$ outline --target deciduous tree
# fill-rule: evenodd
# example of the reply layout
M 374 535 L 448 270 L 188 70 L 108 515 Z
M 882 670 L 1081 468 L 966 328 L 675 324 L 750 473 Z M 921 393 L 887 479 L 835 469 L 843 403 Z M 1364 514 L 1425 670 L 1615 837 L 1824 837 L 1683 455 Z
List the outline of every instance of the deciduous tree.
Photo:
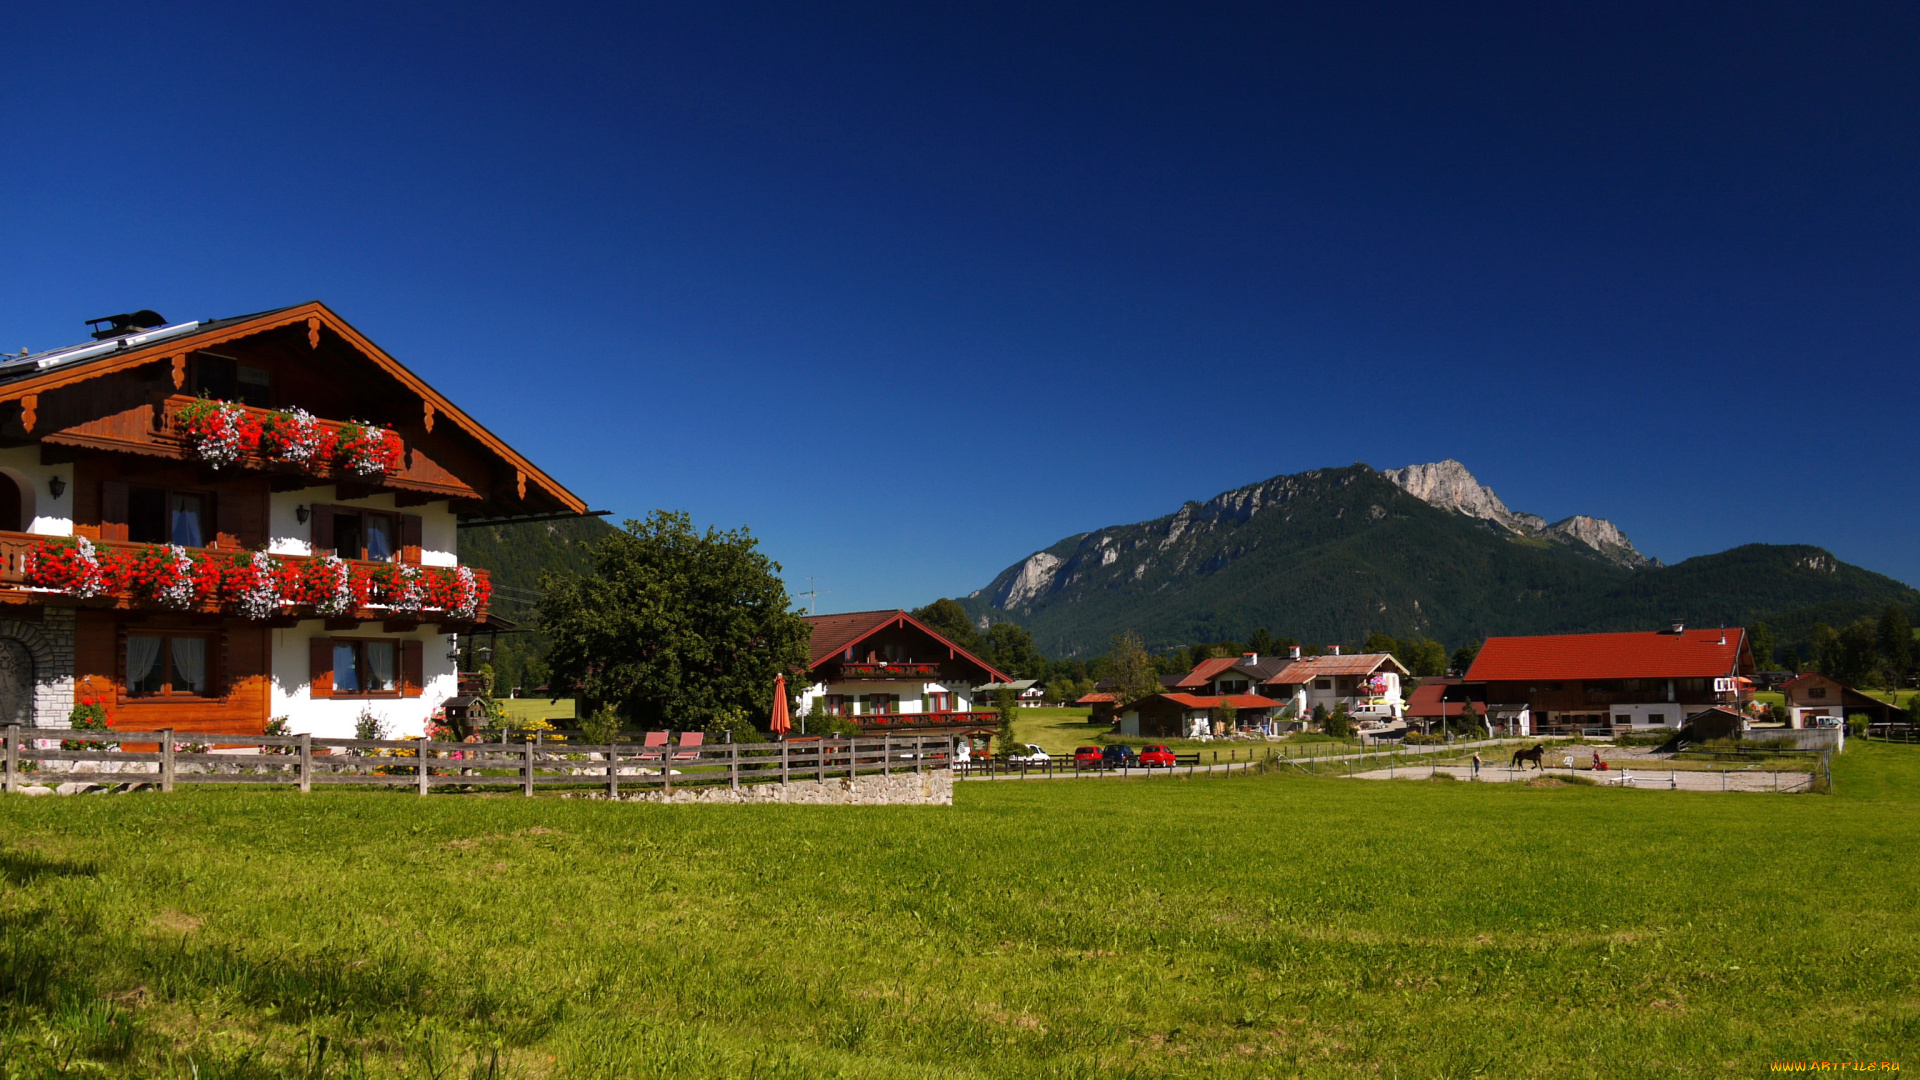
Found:
M 981 644 L 976 626 L 959 603 L 951 598 L 941 598 L 926 606 L 912 611 L 914 617 L 958 645 L 977 655 L 981 653 Z
M 1153 658 L 1148 654 L 1140 637 L 1129 629 L 1114 639 L 1109 655 L 1111 662 L 1117 704 L 1122 707 L 1160 692 L 1161 686 Z
M 722 710 L 739 709 L 763 725 L 770 714 L 775 675 L 802 673 L 808 658 L 809 624 L 794 611 L 775 564 L 760 552 L 748 530 L 696 532 L 687 513 L 659 511 L 594 545 L 592 572 L 545 576 L 539 622 L 551 642 L 547 662 L 556 687 L 578 687 L 588 711 L 608 704 L 633 725 L 703 730 Z

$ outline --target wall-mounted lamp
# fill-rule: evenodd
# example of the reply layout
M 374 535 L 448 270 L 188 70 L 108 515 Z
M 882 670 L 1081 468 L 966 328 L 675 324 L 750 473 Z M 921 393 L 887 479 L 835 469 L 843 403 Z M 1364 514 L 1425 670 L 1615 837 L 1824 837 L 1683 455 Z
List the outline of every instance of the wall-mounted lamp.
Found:
M 309 509 L 305 504 L 297 506 L 294 512 L 297 522 L 304 524 L 309 520 Z
M 477 651 L 477 655 L 479 662 L 483 665 L 490 664 L 494 654 L 494 650 L 490 646 L 481 645 Z
M 66 483 L 62 477 L 56 475 L 50 478 L 48 482 L 49 491 L 52 497 L 57 499 L 61 497 L 66 488 Z

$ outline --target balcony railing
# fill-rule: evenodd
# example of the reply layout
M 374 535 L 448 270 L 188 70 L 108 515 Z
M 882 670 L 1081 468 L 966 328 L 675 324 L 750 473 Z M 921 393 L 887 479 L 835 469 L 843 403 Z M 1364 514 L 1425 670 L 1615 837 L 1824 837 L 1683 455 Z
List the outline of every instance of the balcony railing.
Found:
M 880 679 L 907 680 L 938 678 L 941 666 L 937 663 L 921 663 L 915 662 L 893 663 L 843 662 L 839 667 L 839 678 L 874 680 Z
M 856 725 L 867 731 L 937 727 L 994 725 L 998 723 L 998 713 L 988 710 L 971 711 L 940 711 L 911 713 L 865 714 L 849 717 Z
M 237 596 L 246 570 L 233 564 L 250 553 L 237 548 L 183 549 L 196 563 L 190 601 L 170 604 L 154 597 L 152 587 L 136 583 L 124 574 L 104 574 L 90 596 L 51 584 L 33 569 L 34 558 L 45 558 L 53 547 L 78 544 L 68 538 L 0 530 L 0 588 L 29 591 L 46 596 L 72 596 L 88 606 L 234 614 L 262 620 L 290 618 L 342 618 L 458 622 L 483 622 L 487 618 L 491 587 L 486 570 L 467 568 L 471 576 L 471 614 L 447 606 L 460 582 L 458 568 L 343 559 L 346 596 L 318 603 L 306 585 L 314 579 L 311 568 L 326 557 L 273 554 L 257 576 L 267 580 L 250 604 Z M 101 566 L 169 550 L 167 545 L 112 541 L 88 541 Z

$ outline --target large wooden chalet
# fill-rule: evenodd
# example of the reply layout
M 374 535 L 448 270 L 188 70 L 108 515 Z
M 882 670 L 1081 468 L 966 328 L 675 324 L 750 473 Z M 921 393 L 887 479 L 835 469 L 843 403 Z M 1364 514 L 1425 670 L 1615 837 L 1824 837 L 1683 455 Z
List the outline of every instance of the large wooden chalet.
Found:
M 1203 661 L 1169 688 L 1178 693 L 1219 696 L 1251 694 L 1277 700 L 1293 719 L 1304 720 L 1318 707 L 1330 712 L 1343 705 L 1355 719 L 1389 721 L 1401 718 L 1404 706 L 1402 683 L 1408 671 L 1391 653 L 1340 654 L 1336 646 L 1330 655 L 1304 656 L 1296 646 L 1287 658 L 1263 658 L 1254 653 Z
M 63 727 L 77 698 L 104 703 L 113 727 L 258 734 L 273 717 L 287 716 L 294 731 L 348 736 L 363 710 L 382 716 L 395 734 L 420 734 L 434 707 L 455 693 L 454 635 L 489 625 L 487 575 L 458 565 L 457 529 L 463 522 L 579 515 L 582 502 L 319 302 L 236 318 L 170 324 L 152 311 L 97 320 L 94 341 L 0 363 L 0 722 Z
M 818 700 L 830 715 L 849 719 L 865 731 L 876 734 L 891 730 L 976 736 L 992 734 L 998 724 L 995 712 L 976 706 L 976 687 L 1009 681 L 1007 676 L 905 612 L 897 609 L 806 617 L 813 627 L 809 671 L 812 683 L 800 692 L 800 713 L 809 713 Z

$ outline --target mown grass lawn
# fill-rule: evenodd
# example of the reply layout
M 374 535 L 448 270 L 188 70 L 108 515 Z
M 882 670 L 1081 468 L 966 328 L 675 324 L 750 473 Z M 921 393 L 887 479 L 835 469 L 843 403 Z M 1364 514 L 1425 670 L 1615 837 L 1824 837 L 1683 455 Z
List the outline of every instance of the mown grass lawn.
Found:
M 1770 1060 L 1914 1060 L 1920 1045 L 1920 749 L 1855 743 L 1835 765 L 1837 796 L 1731 795 L 1419 782 L 1366 783 L 1283 774 L 1226 779 L 961 784 L 953 808 L 693 807 L 368 792 L 184 791 L 174 794 L 0 800 L 0 1076 L 278 1077 L 1647 1077 L 1760 1075 Z

